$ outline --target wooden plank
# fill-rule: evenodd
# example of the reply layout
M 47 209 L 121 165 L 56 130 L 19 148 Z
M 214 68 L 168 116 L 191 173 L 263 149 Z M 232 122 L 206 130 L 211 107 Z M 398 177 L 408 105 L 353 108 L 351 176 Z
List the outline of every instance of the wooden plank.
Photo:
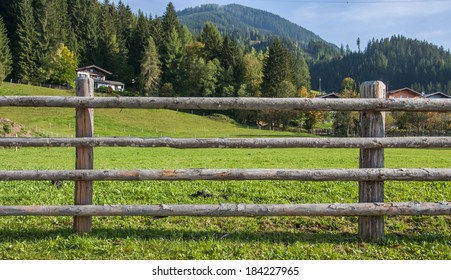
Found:
M 368 203 L 334 204 L 214 204 L 204 204 L 168 205 L 164 204 L 158 205 L 106 205 L 100 206 L 96 205 L 58 206 L 0 206 L 0 216 L 77 216 L 81 217 L 100 216 L 153 216 L 157 217 L 178 216 L 206 216 L 210 217 L 241 216 L 251 217 L 260 216 L 370 216 L 396 216 L 400 215 L 417 216 L 426 216 L 451 215 L 451 203 L 447 202 L 427 202 L 423 203 L 415 202 L 402 202 L 398 203 Z
M 73 138 L 0 138 L 0 146 L 7 147 L 116 147 L 167 147 L 184 149 L 185 148 L 440 148 L 451 148 L 451 137 L 415 137 L 369 138 L 171 138 L 167 137 L 155 138 L 111 137 L 99 137 L 93 138 L 89 137 Z
M 106 181 L 126 181 L 149 180 L 174 181 L 205 180 L 215 181 L 232 180 L 282 180 L 305 181 L 382 181 L 386 180 L 407 181 L 451 181 L 451 168 L 433 168 L 410 169 L 400 168 L 396 169 L 380 168 L 362 168 L 360 169 L 193 169 L 159 170 L 45 170 L 0 170 L 0 181 L 35 180 L 60 180 L 93 181 L 101 180 Z
M 312 111 L 422 111 L 451 112 L 451 99 L 429 99 L 425 98 L 411 99 L 348 99 L 344 98 L 334 99 L 310 98 L 218 98 L 184 97 L 173 98 L 167 97 L 95 97 L 91 98 L 85 97 L 38 96 L 0 96 L 0 106 L 39 107 L 58 107 L 81 108 L 136 108 L 149 109 L 214 110 L 289 110 Z
M 94 113 L 93 109 L 83 108 L 76 108 L 76 137 L 94 137 Z M 93 189 L 93 182 L 90 180 L 78 180 L 75 182 L 74 201 L 75 205 L 92 205 Z M 94 168 L 93 162 L 94 150 L 92 147 L 76 147 L 76 170 L 88 170 Z M 84 97 L 94 97 L 94 81 L 89 78 L 77 78 L 76 83 L 76 95 Z M 90 233 L 92 228 L 92 217 L 88 216 L 82 217 L 74 217 L 74 228 L 75 232 L 80 234 L 85 233 Z
M 360 119 L 362 137 L 385 137 L 385 112 L 367 112 L 361 112 Z M 384 217 L 361 216 L 359 219 L 358 234 L 363 241 L 381 241 L 384 237 Z M 384 180 L 378 181 L 359 181 L 359 202 L 363 203 L 372 202 L 384 202 Z M 360 168 L 384 168 L 384 148 L 373 148 L 369 149 L 365 148 L 360 150 Z M 379 81 L 365 82 L 361 84 L 360 90 L 361 98 L 366 98 L 380 99 L 385 98 L 386 92 L 386 85 Z

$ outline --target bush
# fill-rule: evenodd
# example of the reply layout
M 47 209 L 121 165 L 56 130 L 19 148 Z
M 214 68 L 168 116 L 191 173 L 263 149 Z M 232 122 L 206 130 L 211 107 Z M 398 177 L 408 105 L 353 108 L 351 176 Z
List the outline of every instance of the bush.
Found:
M 110 87 L 103 86 L 98 88 L 94 91 L 96 92 L 101 93 L 106 93 L 111 94 L 113 93 L 113 89 Z
M 10 133 L 11 133 L 11 125 L 9 123 L 5 123 L 4 125 L 3 123 L 3 131 L 4 135 L 6 135 Z

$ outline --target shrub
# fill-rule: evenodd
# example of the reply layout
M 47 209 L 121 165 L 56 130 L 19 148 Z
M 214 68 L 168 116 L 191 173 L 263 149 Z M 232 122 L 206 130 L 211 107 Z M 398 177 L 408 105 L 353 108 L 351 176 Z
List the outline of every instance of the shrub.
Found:
M 106 93 L 110 94 L 113 93 L 113 89 L 111 87 L 103 86 L 98 88 L 94 91 L 100 93 Z

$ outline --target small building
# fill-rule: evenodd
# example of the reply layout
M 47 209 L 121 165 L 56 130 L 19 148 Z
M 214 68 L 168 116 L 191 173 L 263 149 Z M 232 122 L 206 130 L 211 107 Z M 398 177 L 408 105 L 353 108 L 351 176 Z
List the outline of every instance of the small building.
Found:
M 387 98 L 422 98 L 423 96 L 423 94 L 409 88 L 401 88 L 403 89 L 392 90 L 394 91 L 389 91 L 387 94 Z
M 80 77 L 89 77 L 93 79 L 94 81 L 94 88 L 97 89 L 103 87 L 107 87 L 111 88 L 113 91 L 124 91 L 125 87 L 124 83 L 118 81 L 114 81 L 106 80 L 106 76 L 111 75 L 112 73 L 95 65 L 91 65 L 89 66 L 81 67 L 77 69 L 77 76 Z
M 426 94 L 425 93 L 424 98 L 437 99 L 447 98 L 451 98 L 451 96 L 448 95 L 444 93 L 440 92 L 436 92 L 434 93 Z
M 340 95 L 336 93 L 327 93 L 329 94 L 323 94 L 316 97 L 318 98 L 340 98 Z

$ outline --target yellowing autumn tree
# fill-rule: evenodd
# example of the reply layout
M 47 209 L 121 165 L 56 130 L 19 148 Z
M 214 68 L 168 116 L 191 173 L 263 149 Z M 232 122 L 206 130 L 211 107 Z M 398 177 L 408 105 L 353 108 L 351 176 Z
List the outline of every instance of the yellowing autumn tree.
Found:
M 66 84 L 72 87 L 76 86 L 75 85 L 75 80 L 77 76 L 76 70 L 78 62 L 76 57 L 74 53 L 69 50 L 64 44 L 60 44 L 52 56 L 49 66 L 50 82 L 58 84 Z
M 317 123 L 321 122 L 324 118 L 324 112 L 318 111 L 308 111 L 301 113 L 300 116 L 303 121 L 303 127 L 308 130 L 311 130 Z M 316 98 L 315 94 L 308 90 L 305 86 L 301 86 L 301 87 L 298 91 L 297 95 L 301 98 Z

